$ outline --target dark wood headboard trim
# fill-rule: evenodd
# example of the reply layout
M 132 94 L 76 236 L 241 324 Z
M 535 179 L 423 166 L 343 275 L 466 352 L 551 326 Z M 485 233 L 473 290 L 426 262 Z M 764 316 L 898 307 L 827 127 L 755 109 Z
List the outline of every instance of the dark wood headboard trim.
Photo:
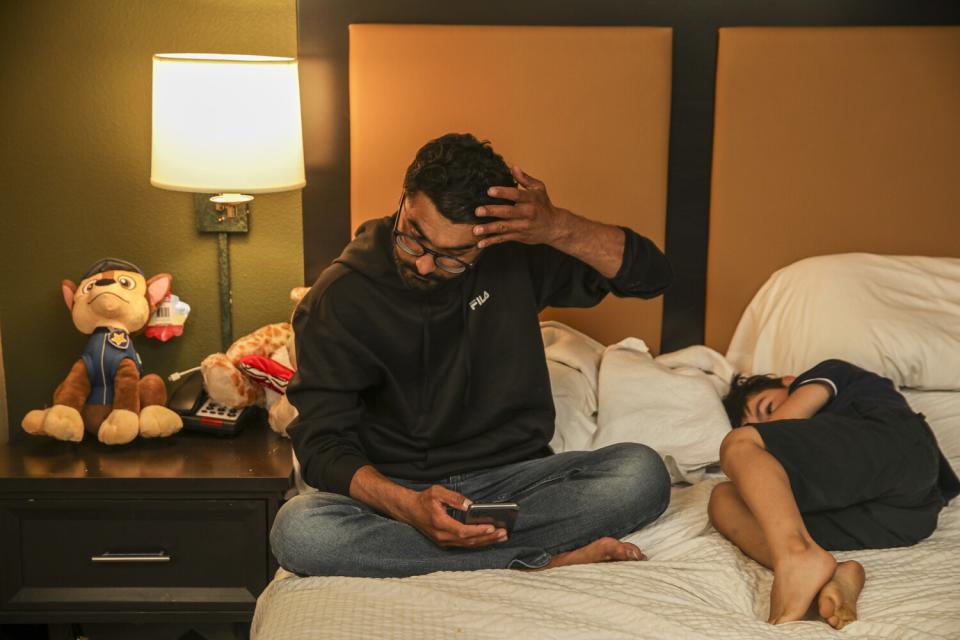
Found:
M 660 353 L 704 342 L 704 330 L 717 30 L 727 26 L 862 26 L 960 24 L 960 4 L 952 0 L 800 0 L 767 3 L 748 0 L 591 0 L 578 3 L 549 0 L 488 0 L 482 3 L 438 2 L 430 0 L 298 0 L 298 25 L 308 186 L 303 191 L 304 281 L 311 284 L 350 239 L 350 150 L 348 72 L 349 50 L 348 25 L 354 23 L 598 26 L 671 26 L 674 30 L 672 95 L 665 250 L 675 269 L 675 281 L 664 297 Z M 310 161 L 318 155 L 335 159 L 324 164 Z M 322 86 L 326 94 L 316 96 L 307 88 Z M 313 131 L 324 137 L 321 141 L 312 137 Z M 311 153 L 318 146 L 324 154 Z

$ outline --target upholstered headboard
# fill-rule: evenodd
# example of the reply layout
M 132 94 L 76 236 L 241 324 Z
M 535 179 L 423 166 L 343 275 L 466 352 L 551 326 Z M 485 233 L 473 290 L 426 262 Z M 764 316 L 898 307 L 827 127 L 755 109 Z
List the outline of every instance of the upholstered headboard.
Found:
M 920 112 L 922 138 L 891 114 L 934 96 L 908 83 L 884 94 L 865 81 L 870 54 L 864 48 L 845 65 L 851 50 L 838 42 L 818 50 L 816 42 L 836 26 L 949 25 L 960 23 L 960 4 L 950 0 L 878 3 L 872 0 L 808 0 L 788 2 L 674 0 L 554 2 L 550 0 L 489 0 L 483 3 L 436 3 L 425 0 L 297 0 L 308 185 L 303 195 L 305 279 L 311 283 L 348 241 L 359 217 L 390 214 L 398 197 L 403 169 L 418 146 L 431 137 L 451 130 L 472 131 L 491 140 L 504 155 L 545 180 L 557 202 L 588 215 L 632 225 L 662 243 L 675 269 L 675 281 L 662 300 L 661 322 L 656 319 L 660 303 L 614 303 L 563 318 L 607 341 L 632 332 L 666 351 L 705 341 L 722 349 L 744 304 L 771 270 L 786 260 L 828 249 L 944 253 L 950 224 L 941 226 L 948 187 L 929 197 L 906 196 L 931 223 L 917 227 L 914 245 L 892 241 L 905 208 L 890 199 L 888 187 L 909 179 L 898 170 L 909 165 L 916 190 L 946 184 L 956 162 L 933 163 L 933 156 L 956 148 L 956 118 L 945 124 Z M 776 159 L 794 162 L 779 166 L 809 170 L 807 188 L 790 202 L 781 253 L 745 252 L 739 229 L 791 193 L 775 180 Z M 802 91 L 799 99 L 770 111 L 749 81 L 765 76 L 742 68 L 739 51 L 763 58 L 750 34 L 766 34 L 772 45 L 766 79 L 778 86 L 834 88 L 862 95 L 833 105 Z M 796 222 L 807 201 L 838 226 L 839 202 L 864 202 L 856 194 L 866 189 L 880 206 L 868 232 L 845 223 L 836 227 L 837 244 L 818 237 L 791 243 L 810 229 Z M 835 172 L 827 181 L 815 181 L 817 161 L 808 155 L 790 156 L 789 142 L 828 145 L 831 133 L 857 154 L 827 154 L 838 169 L 866 168 L 846 182 Z M 896 134 L 861 148 L 845 126 L 858 99 L 872 108 L 873 126 Z M 905 64 L 923 64 L 930 56 L 891 35 L 882 56 L 894 82 Z M 555 109 L 517 93 L 539 82 L 556 94 L 558 82 L 573 82 L 578 101 Z M 611 154 L 623 166 L 614 189 L 597 175 L 596 160 Z M 767 128 L 795 117 L 812 126 L 822 115 L 827 126 L 816 135 Z M 954 73 L 942 91 L 957 93 L 957 76 L 949 62 L 920 72 L 922 84 L 938 73 Z M 955 30 L 947 28 L 933 56 L 956 59 Z M 514 98 L 510 110 L 488 100 L 497 88 Z M 768 155 L 740 142 L 778 142 Z M 753 115 L 743 118 L 737 100 L 755 99 Z M 791 40 L 789 32 L 766 27 L 816 27 Z M 880 161 L 879 157 L 919 154 L 918 162 Z M 631 198 L 642 198 L 642 210 L 628 210 Z M 626 157 L 625 148 L 639 144 L 637 157 Z M 753 210 L 741 207 L 746 200 L 759 203 Z M 714 94 L 718 104 L 714 143 Z M 595 102 L 583 97 L 597 90 Z
M 960 27 L 882 28 L 732 28 L 720 30 L 719 43 L 707 289 L 706 344 L 724 350 L 747 303 L 772 272 L 799 259 L 816 255 L 851 252 L 960 257 Z

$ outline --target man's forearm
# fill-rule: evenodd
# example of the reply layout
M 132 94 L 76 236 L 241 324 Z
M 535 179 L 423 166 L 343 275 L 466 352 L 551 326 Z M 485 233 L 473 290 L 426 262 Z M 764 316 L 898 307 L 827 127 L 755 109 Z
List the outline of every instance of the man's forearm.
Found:
M 625 235 L 623 230 L 619 227 L 590 220 L 566 210 L 563 211 L 556 239 L 550 243 L 552 247 L 583 262 L 591 267 L 604 277 L 610 279 L 617 275 L 622 265 L 625 245 Z
M 405 521 L 408 510 L 408 506 L 415 498 L 415 492 L 392 481 L 378 471 L 371 465 L 366 465 L 357 470 L 351 481 L 349 491 L 352 498 L 359 501 L 396 520 Z

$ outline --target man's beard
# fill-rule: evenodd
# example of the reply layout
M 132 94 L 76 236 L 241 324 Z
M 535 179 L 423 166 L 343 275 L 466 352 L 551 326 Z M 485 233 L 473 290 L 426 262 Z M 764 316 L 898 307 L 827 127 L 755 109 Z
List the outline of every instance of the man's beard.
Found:
M 393 259 L 397 268 L 400 278 L 408 288 L 424 292 L 432 291 L 446 283 L 446 279 L 432 273 L 427 276 L 421 276 L 416 269 L 403 262 L 398 255 L 394 251 Z

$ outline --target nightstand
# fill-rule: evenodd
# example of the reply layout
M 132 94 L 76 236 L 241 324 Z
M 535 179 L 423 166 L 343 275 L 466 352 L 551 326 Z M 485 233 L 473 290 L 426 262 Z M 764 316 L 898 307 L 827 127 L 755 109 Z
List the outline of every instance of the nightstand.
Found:
M 226 438 L 183 432 L 164 439 L 139 441 L 109 448 L 87 434 L 80 444 L 26 436 L 0 450 L 0 623 L 206 621 L 250 621 L 257 597 L 278 568 L 269 548 L 269 529 L 291 481 L 292 462 L 290 442 L 271 431 L 262 418 L 234 437 Z

